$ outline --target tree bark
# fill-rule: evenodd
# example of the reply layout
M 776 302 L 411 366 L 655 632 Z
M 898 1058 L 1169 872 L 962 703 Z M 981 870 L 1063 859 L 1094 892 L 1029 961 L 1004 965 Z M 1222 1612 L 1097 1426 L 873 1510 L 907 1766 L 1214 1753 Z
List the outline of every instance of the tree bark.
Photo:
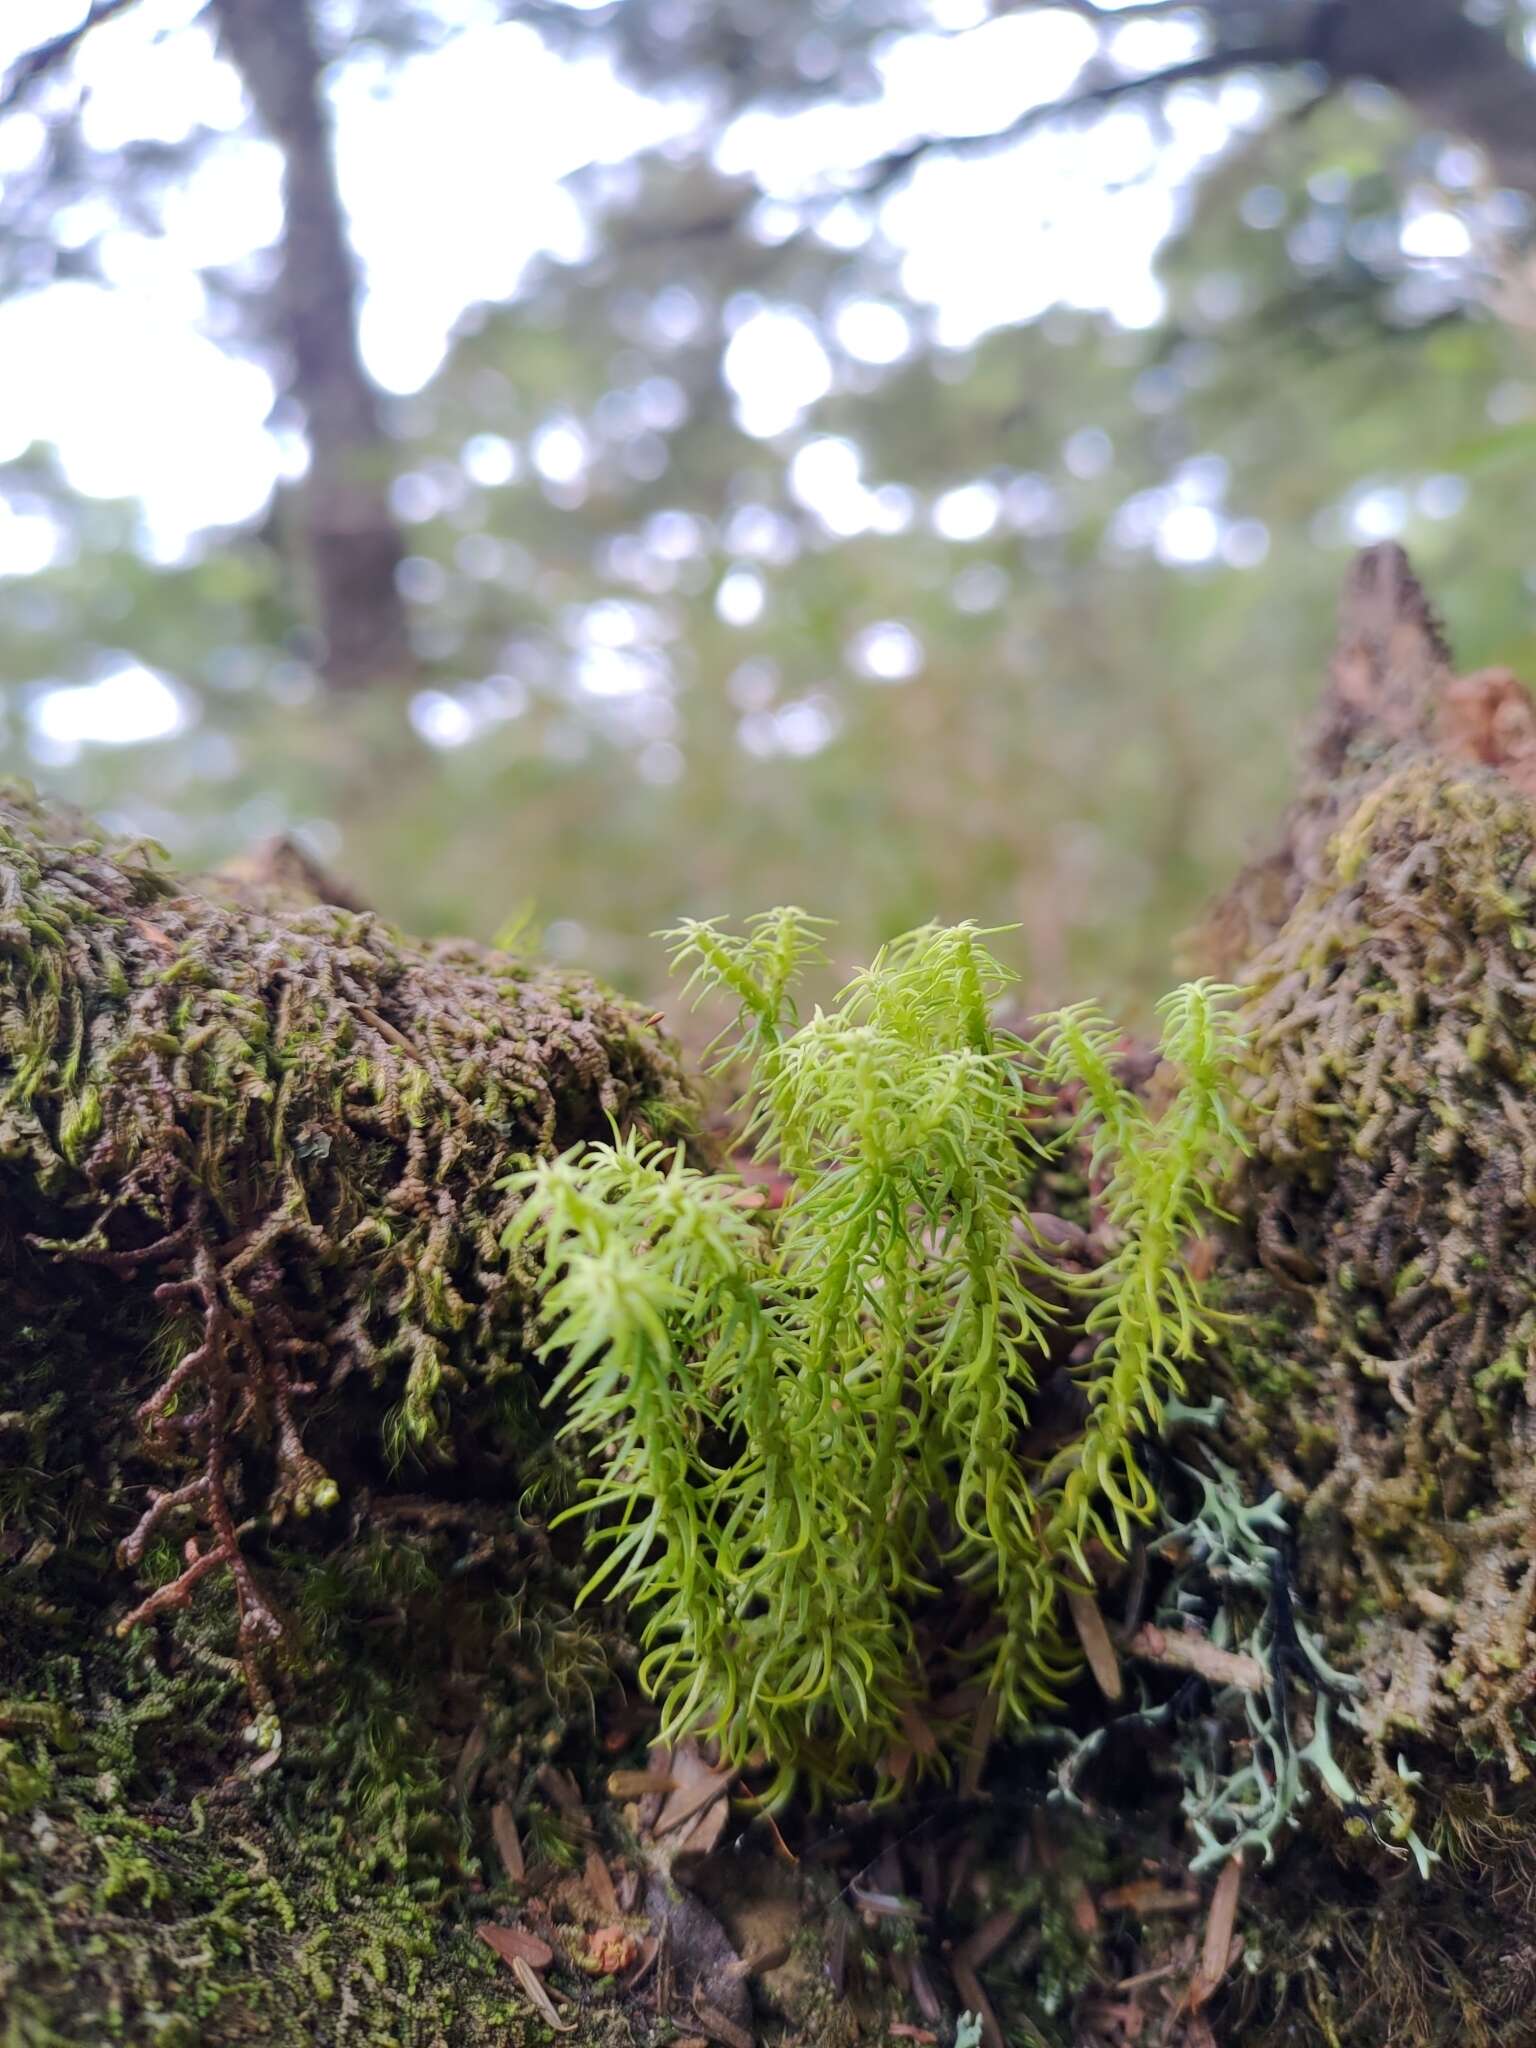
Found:
M 1392 89 L 1428 124 L 1466 138 L 1482 149 L 1499 184 L 1536 197 L 1536 70 L 1516 56 L 1499 30 L 1477 25 L 1451 0 L 1337 0 L 1320 10 L 1317 56 L 1334 78 L 1370 80 Z
M 1211 47 L 1148 75 L 1090 69 L 1083 84 L 1060 99 L 1036 102 L 999 131 L 961 136 L 928 135 L 869 166 L 861 189 L 876 193 L 899 181 L 930 151 L 985 152 L 1065 117 L 1091 115 L 1114 103 L 1246 70 L 1275 71 L 1311 64 L 1333 85 L 1369 81 L 1395 92 L 1425 126 L 1459 136 L 1481 148 L 1498 183 L 1536 198 L 1536 70 L 1516 55 L 1501 32 L 1468 19 L 1453 0 L 1253 0 L 1207 0 L 1202 10 L 1211 30 Z M 1101 0 L 995 0 L 995 14 L 1041 4 L 1065 8 L 1107 26 L 1171 11 L 1171 0 L 1112 6 Z
M 276 330 L 289 355 L 290 389 L 304 410 L 311 456 L 304 511 L 316 605 L 324 641 L 323 672 L 333 687 L 351 690 L 409 677 L 415 667 L 395 575 L 403 552 L 387 499 L 390 456 L 374 389 L 361 362 L 357 339 L 357 276 L 346 233 L 322 83 L 322 62 L 305 0 L 213 0 L 225 49 L 243 78 L 264 128 L 283 153 L 285 214 Z

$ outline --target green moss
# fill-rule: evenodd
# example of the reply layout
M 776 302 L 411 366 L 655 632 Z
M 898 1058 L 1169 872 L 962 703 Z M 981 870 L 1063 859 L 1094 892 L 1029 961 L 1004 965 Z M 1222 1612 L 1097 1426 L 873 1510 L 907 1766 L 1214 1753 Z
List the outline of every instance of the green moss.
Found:
M 1491 1802 L 1486 1787 L 1443 1769 L 1426 1783 L 1424 1802 L 1437 1816 L 1432 1840 L 1439 1860 L 1431 1879 L 1408 1886 L 1380 1882 L 1379 1853 L 1367 1842 L 1318 1828 L 1291 1849 L 1268 1886 L 1246 1892 L 1244 1966 L 1231 1977 L 1214 2013 L 1218 2037 L 1239 2040 L 1249 2048 L 1450 2048 L 1508 2048 L 1527 2039 L 1536 1968 L 1524 1902 L 1536 1877 L 1536 1809 L 1528 1792 Z
M 250 1673 L 280 1654 L 287 1626 L 246 1557 L 237 1522 L 268 1529 L 343 1512 L 391 1466 L 505 1457 L 514 1449 L 504 1382 L 525 1370 L 530 1288 L 495 1252 L 515 1203 L 497 1184 L 507 1166 L 649 1112 L 675 1131 L 689 1111 L 676 1063 L 635 1011 L 582 979 L 467 945 L 420 947 L 365 914 L 328 906 L 232 905 L 172 881 L 145 847 L 118 844 L 14 791 L 0 794 L 0 1267 L 20 1294 L 58 1301 L 58 1274 L 113 1278 L 157 1370 L 117 1354 L 98 1371 L 103 1446 L 120 1461 L 135 1443 L 164 1473 L 121 1535 L 122 1563 L 141 1569 L 158 1538 L 171 1536 L 184 1561 L 172 1582 L 154 1585 L 124 1627 L 185 1603 L 208 1577 L 232 1586 Z M 7 1426 L 35 1431 L 40 1409 L 23 1405 Z
M 1513 1777 L 1524 1777 L 1525 1673 L 1536 1660 L 1536 1526 L 1529 1393 L 1536 1384 L 1536 1317 L 1531 1308 L 1530 1224 L 1536 1197 L 1536 1126 L 1525 1079 L 1536 1022 L 1536 984 L 1527 979 L 1525 914 L 1536 869 L 1536 810 L 1508 781 L 1407 742 L 1374 763 L 1294 914 L 1253 964 L 1247 1018 L 1257 1061 L 1249 1108 L 1256 1149 L 1239 1193 L 1248 1233 L 1238 1247 L 1230 1296 L 1253 1320 L 1227 1354 L 1241 1432 L 1298 1507 L 1305 1581 L 1336 1644 L 1373 1660 L 1380 1677 L 1361 1712 L 1378 1733 L 1409 1725 L 1451 1745 L 1479 1732 L 1493 1740 Z
M 487 1831 L 493 1798 L 534 1814 L 533 1771 L 590 1712 L 593 1691 L 629 1654 L 608 1621 L 572 1618 L 577 1579 L 540 1517 L 573 1483 L 539 1416 L 530 1282 L 496 1246 L 514 1203 L 496 1184 L 508 1167 L 612 1127 L 686 1129 L 691 1106 L 672 1055 L 637 1011 L 584 980 L 470 946 L 420 947 L 362 913 L 255 897 L 238 905 L 169 877 L 150 849 L 117 843 L 13 790 L 0 796 L 0 1286 L 8 1311 L 0 1454 L 0 2039 L 9 2048 L 59 2043 L 518 2044 L 546 2032 L 471 1926 L 506 1897 Z M 477 1793 L 459 1770 L 474 1729 L 493 1747 Z
M 1059 1598 L 1063 1581 L 1092 1582 L 1088 1551 L 1122 1557 L 1159 1509 L 1144 1457 L 1212 1325 L 1184 1258 L 1235 1142 L 1225 1097 L 1237 1051 L 1221 987 L 1194 982 L 1163 1001 L 1162 1063 L 1179 1080 L 1156 1115 L 1122 1077 L 1123 1035 L 1087 1004 L 1043 1018 L 1034 1044 L 997 1030 L 991 1012 L 1008 978 L 972 926 L 922 927 L 890 943 L 829 1008 L 800 1021 L 789 991 L 818 944 L 814 920 L 784 908 L 750 920 L 743 935 L 696 923 L 681 932 L 676 953 L 700 988 L 729 995 L 739 1014 L 722 1060 L 752 1065 L 742 1120 L 786 1192 L 765 1220 L 732 1177 L 699 1173 L 655 1143 L 592 1145 L 516 1179 L 529 1197 L 506 1242 L 542 1252 L 549 1355 L 571 1414 L 563 1433 L 591 1443 L 600 1468 L 582 1501 L 601 1559 L 586 1590 L 630 1599 L 643 1625 L 642 1683 L 661 1703 L 663 1739 L 704 1731 L 734 1764 L 765 1756 L 782 1791 L 801 1772 L 820 1790 L 849 1791 L 860 1771 L 878 1770 L 938 1694 L 978 1671 L 1010 1736 L 1059 1709 L 1079 1665 Z M 1104 1234 L 1101 1259 L 1071 1284 L 1021 1219 L 1020 1185 L 1053 1151 L 1039 1116 L 1070 1092 L 1075 1107 L 1054 1145 L 1089 1150 Z M 1051 1445 L 1032 1416 L 1038 1371 L 1061 1324 L 1082 1347 L 1082 1424 Z M 943 1655 L 931 1642 L 973 1591 L 996 1615 Z M 928 1745 L 932 1759 L 967 1736 L 951 1727 Z
M 525 1816 L 531 1863 L 538 1860 L 535 1770 L 570 1735 L 579 1750 L 589 1726 L 586 1681 L 624 1661 L 619 1641 L 569 1617 L 575 1578 L 532 1529 L 487 1507 L 404 1495 L 373 1500 L 378 1526 L 323 1550 L 251 1535 L 253 1562 L 290 1619 L 284 1659 L 274 1675 L 283 1710 L 279 1749 L 255 1747 L 233 1603 L 201 1601 L 123 1639 L 113 1634 L 114 1576 L 108 1543 L 88 1526 L 29 1567 L 14 1555 L 0 1582 L 0 2042 L 10 2043 L 234 2043 L 518 2044 L 543 2038 L 512 1978 L 473 1935 L 473 1923 L 511 1901 L 490 1841 L 489 1807 L 503 1797 Z M 44 1499 L 91 1441 L 58 1418 L 38 1443 Z M 67 1323 L 50 1322 L 49 1345 L 59 1371 L 82 1363 Z M 462 1772 L 467 1742 L 481 1727 L 486 1760 L 472 1782 Z M 608 2021 L 595 2011 L 583 2040 L 603 2041 Z

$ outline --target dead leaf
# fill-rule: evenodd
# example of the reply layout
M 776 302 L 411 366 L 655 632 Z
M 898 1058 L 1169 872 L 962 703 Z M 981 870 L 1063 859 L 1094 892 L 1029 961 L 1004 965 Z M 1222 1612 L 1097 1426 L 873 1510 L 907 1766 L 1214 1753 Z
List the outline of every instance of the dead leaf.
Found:
M 548 1992 L 533 1968 L 522 1956 L 513 1959 L 512 1967 L 520 1985 L 529 2001 L 553 2030 L 560 2033 L 570 2033 L 576 2031 L 574 2023 L 562 2020 Z
M 536 1782 L 560 1811 L 573 1818 L 585 1821 L 585 1810 L 579 1789 L 574 1779 L 569 1773 L 546 1761 L 536 1772 Z
M 642 1799 L 653 1794 L 664 1795 L 673 1789 L 675 1781 L 669 1774 L 650 1771 L 617 1770 L 609 1774 L 606 1786 L 609 1797 L 620 1800 Z
M 1188 2012 L 1197 2013 L 1211 1998 L 1225 1975 L 1231 1957 L 1237 1907 L 1242 1883 L 1242 1864 L 1240 1856 L 1233 1856 L 1223 1867 L 1214 1890 L 1203 1940 L 1199 1968 L 1191 1982 L 1185 2002 Z
M 1101 1692 L 1108 1701 L 1118 1701 L 1123 1695 L 1123 1680 L 1118 1660 L 1096 1600 L 1090 1590 L 1069 1585 L 1066 1590 L 1066 1601 L 1073 1624 L 1091 1672 Z
M 894 2023 L 885 2030 L 892 2038 L 913 2041 L 927 2048 L 927 2044 L 937 2044 L 939 2036 L 931 2030 L 908 2023 Z
M 514 1883 L 521 1883 L 525 1876 L 525 1860 L 519 1833 L 511 1806 L 505 1801 L 499 1801 L 492 1807 L 491 1824 L 496 1848 L 508 1879 Z
M 1174 1913 L 1194 1910 L 1201 1904 L 1200 1895 L 1195 1889 L 1175 1890 L 1155 1880 L 1135 1880 L 1107 1891 L 1100 1896 L 1099 1905 L 1105 1911 L 1125 1911 L 1145 1916 L 1161 1913 Z
M 1072 1920 L 1078 1931 L 1086 1937 L 1092 1937 L 1098 1933 L 1100 1925 L 1100 1916 L 1092 1895 L 1085 1882 L 1078 1880 L 1069 1887 L 1069 1901 Z
M 1007 2048 L 1007 2042 L 990 2002 L 975 1971 L 963 1961 L 956 1959 L 952 1962 L 952 1976 L 965 2008 L 979 2017 L 982 2023 L 982 2037 L 984 2048 Z
M 537 1971 L 548 1968 L 554 1960 L 554 1953 L 550 1946 L 537 1936 L 516 1925 L 506 1926 L 490 1922 L 477 1923 L 475 1932 L 494 1952 L 512 1966 L 521 1958 Z
M 612 1879 L 605 1862 L 596 1849 L 588 1850 L 585 1861 L 584 1880 L 586 1888 L 598 1910 L 610 1920 L 617 1919 L 621 1910 Z
M 478 1720 L 464 1742 L 454 1773 L 454 1791 L 458 1800 L 465 1801 L 471 1792 L 488 1748 L 489 1732 L 485 1720 Z
M 931 1760 L 939 1754 L 939 1742 L 936 1734 L 911 1701 L 903 1703 L 900 1717 L 902 1729 L 908 1744 L 914 1754 Z
M 674 1783 L 648 1833 L 657 1844 L 667 1837 L 666 1847 L 673 1857 L 687 1853 L 705 1854 L 717 1845 L 728 1820 L 726 1796 L 736 1773 L 717 1768 L 691 1737 L 679 1744 L 666 1760 Z
M 957 1958 L 974 1970 L 981 1968 L 1015 1933 L 1023 1918 L 1022 1909 L 1004 1908 L 993 1913 L 955 1952 Z
M 978 1794 L 986 1760 L 995 1732 L 999 1708 L 998 1695 L 988 1692 L 981 1701 L 966 1749 L 960 1773 L 959 1790 L 962 1798 L 971 1799 Z
M 904 1788 L 914 1763 L 914 1756 L 910 1746 L 904 1743 L 891 1745 L 881 1762 L 881 1774 L 888 1780 L 893 1795 Z

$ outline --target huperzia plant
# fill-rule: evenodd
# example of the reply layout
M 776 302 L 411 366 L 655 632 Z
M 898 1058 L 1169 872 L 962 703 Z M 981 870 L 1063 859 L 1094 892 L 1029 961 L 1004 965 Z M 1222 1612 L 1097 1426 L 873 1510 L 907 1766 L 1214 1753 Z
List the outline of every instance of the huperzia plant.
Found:
M 1064 1587 L 1089 1577 L 1089 1542 L 1120 1552 L 1157 1508 L 1137 1447 L 1158 1425 L 1212 1321 L 1184 1255 L 1238 1142 L 1225 1094 L 1239 1045 L 1223 987 L 1197 981 L 1164 1001 L 1162 1053 L 1178 1082 L 1157 1114 L 1119 1076 L 1114 1027 L 1086 1005 L 1047 1018 L 1027 1041 L 993 1021 L 1008 976 L 975 926 L 925 926 L 892 943 L 824 1010 L 799 1018 L 794 990 L 822 950 L 820 921 L 783 908 L 752 920 L 742 935 L 696 921 L 667 936 L 695 996 L 728 995 L 737 1015 L 713 1048 L 717 1065 L 747 1068 L 746 1142 L 789 1186 L 777 1210 L 763 1210 L 742 1182 L 633 1135 L 585 1147 L 514 1178 L 525 1199 L 505 1242 L 540 1262 L 553 1400 L 598 1467 L 578 1505 L 600 1559 L 585 1592 L 626 1599 L 641 1621 L 644 1684 L 661 1702 L 664 1733 L 709 1732 L 733 1761 L 764 1754 L 787 1780 L 802 1767 L 831 1785 L 883 1757 L 910 1727 L 924 1679 L 921 1631 L 948 1589 L 987 1602 L 998 1618 L 975 1651 L 1002 1724 L 1023 1727 L 1057 1704 L 1079 1661 L 1059 1618 Z M 1052 1156 L 1083 1141 L 1112 1250 L 1097 1270 L 1066 1279 L 1028 1222 L 1028 1186 Z M 1082 1426 L 1046 1455 L 1026 1455 L 1038 1369 L 1064 1316 L 1088 1337 Z

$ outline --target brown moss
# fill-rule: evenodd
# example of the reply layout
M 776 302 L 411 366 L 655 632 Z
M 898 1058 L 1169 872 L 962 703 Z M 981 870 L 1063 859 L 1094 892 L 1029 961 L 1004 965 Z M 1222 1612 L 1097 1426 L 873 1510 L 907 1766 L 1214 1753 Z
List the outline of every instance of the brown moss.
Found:
M 1336 833 L 1327 870 L 1250 969 L 1255 1152 L 1241 1192 L 1251 1230 L 1233 1297 L 1260 1319 L 1264 1337 L 1237 1352 L 1249 1438 L 1296 1509 L 1307 1586 L 1339 1649 L 1370 1682 L 1368 1717 L 1375 1733 L 1496 1741 L 1514 1775 L 1525 1775 L 1521 1715 L 1536 1673 L 1536 1322 L 1529 1257 L 1536 1211 L 1535 984 L 1536 811 L 1498 777 L 1413 754 L 1386 766 Z
M 248 1563 L 237 1525 L 343 1512 L 347 1488 L 388 1461 L 482 1455 L 530 1400 L 520 1381 L 529 1334 L 530 1286 L 498 1252 L 510 1199 L 497 1183 L 535 1156 L 634 1121 L 663 1134 L 686 1122 L 688 1103 L 674 1058 L 636 1010 L 586 980 L 471 945 L 417 945 L 365 912 L 252 897 L 238 904 L 174 881 L 146 847 L 117 843 L 13 790 L 0 797 L 0 1246 L 12 1285 L 39 1288 L 43 1267 L 111 1276 L 151 1350 L 150 1366 L 120 1354 L 104 1364 L 105 1399 L 134 1378 L 139 1442 L 164 1474 L 121 1543 L 124 1566 L 139 1570 L 158 1540 L 182 1547 L 182 1569 L 150 1590 L 123 1627 L 183 1604 L 207 1576 L 231 1579 L 252 1674 L 286 1627 Z M 377 1410 L 383 1448 L 357 1445 L 358 1408 Z
M 1536 1690 L 1536 848 L 1535 709 L 1503 671 L 1460 679 L 1399 550 L 1365 556 L 1348 590 L 1334 675 L 1303 785 L 1276 855 L 1244 875 L 1215 924 L 1218 946 L 1241 953 L 1254 1060 L 1248 1119 L 1254 1148 L 1233 1195 L 1237 1222 L 1224 1258 L 1225 1303 L 1242 1313 L 1217 1368 L 1228 1392 L 1228 1451 L 1256 1491 L 1276 1486 L 1289 1505 L 1300 1597 L 1331 1661 L 1361 1686 L 1340 1733 L 1350 1772 L 1373 1792 L 1412 1763 L 1414 1823 L 1440 1859 L 1427 1879 L 1389 1861 L 1360 1825 L 1316 1809 L 1271 1880 L 1249 1890 L 1249 1976 L 1226 1993 L 1225 2020 L 1244 2042 L 1426 2047 L 1523 2041 L 1536 1969 L 1528 1933 L 1536 1822 L 1528 1787 Z
M 314 878 L 288 872 L 199 885 L 175 879 L 158 857 L 11 789 L 0 793 L 0 1295 L 7 1309 L 0 1447 L 0 2036 L 9 2042 L 517 2043 L 544 2031 L 468 1924 L 505 1895 L 487 1814 L 504 1799 L 533 1843 L 554 1835 L 536 1773 L 569 1737 L 581 1756 L 594 1704 L 629 1654 L 610 1623 L 571 1612 L 579 1576 L 542 1525 L 571 1479 L 538 1411 L 541 1382 L 529 1359 L 531 1289 L 499 1251 L 509 1170 L 619 1123 L 666 1134 L 687 1127 L 691 1107 L 674 1058 L 640 1011 L 580 978 L 475 946 L 413 943 L 367 913 L 305 899 Z M 594 2010 L 582 2038 L 606 2041 L 611 2019 Z

